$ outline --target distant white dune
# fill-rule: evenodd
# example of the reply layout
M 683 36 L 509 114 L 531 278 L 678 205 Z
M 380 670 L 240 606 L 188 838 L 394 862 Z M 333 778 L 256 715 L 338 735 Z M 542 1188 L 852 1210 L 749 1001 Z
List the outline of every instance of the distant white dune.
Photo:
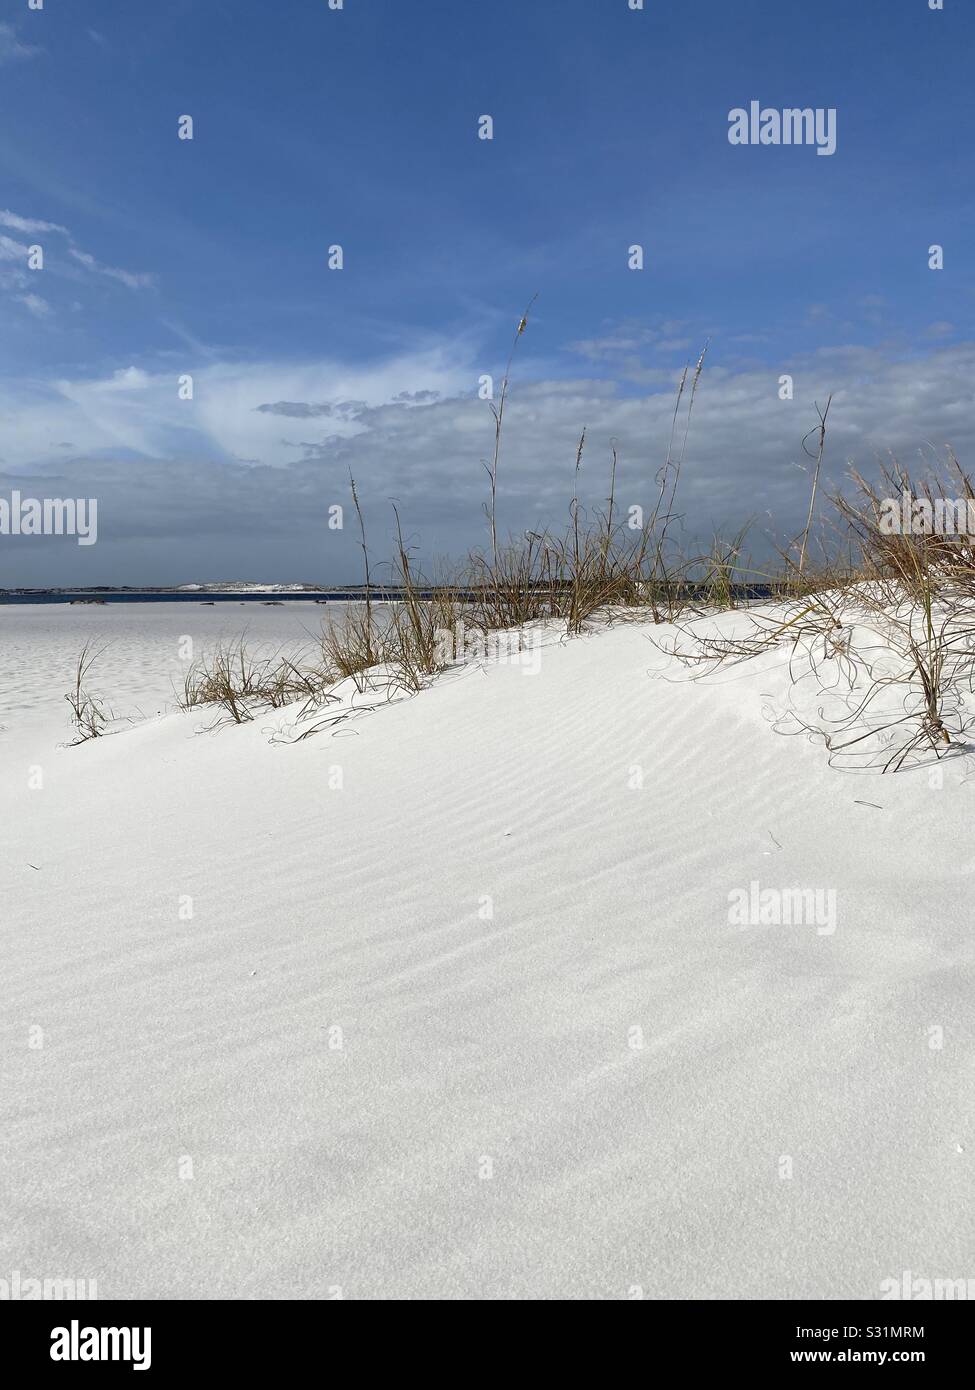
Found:
M 243 630 L 267 646 L 300 645 L 321 619 L 313 604 L 208 608 L 183 605 L 0 608 L 4 1206 L 0 1268 L 97 1280 L 100 1298 L 550 1298 L 874 1298 L 906 1269 L 933 1279 L 971 1276 L 973 976 L 971 791 L 964 762 L 873 779 L 830 770 L 820 747 L 774 734 L 762 710 L 787 700 L 789 675 L 780 653 L 695 685 L 651 643 L 669 630 L 628 623 L 573 641 L 547 640 L 532 663 L 485 661 L 451 670 L 415 698 L 393 701 L 299 744 L 277 741 L 295 711 L 270 712 L 243 726 L 213 729 L 214 712 L 174 713 L 165 700 L 184 667 L 175 643 L 189 633 L 202 645 Z M 95 742 L 65 749 L 71 665 L 85 636 L 109 643 L 94 684 L 134 724 Z
M 247 581 L 228 581 L 219 583 L 189 583 L 176 586 L 176 592 L 302 592 L 310 586 L 300 583 L 262 583 Z

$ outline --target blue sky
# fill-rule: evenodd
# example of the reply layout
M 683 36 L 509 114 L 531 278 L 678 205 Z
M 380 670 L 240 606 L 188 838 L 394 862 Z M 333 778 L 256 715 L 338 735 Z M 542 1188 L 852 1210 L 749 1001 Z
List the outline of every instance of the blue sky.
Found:
M 799 444 L 825 391 L 837 392 L 835 465 L 952 442 L 961 453 L 971 438 L 972 203 L 970 74 L 975 16 L 960 0 L 932 13 L 926 1 L 651 0 L 637 13 L 623 0 L 349 0 L 336 12 L 323 0 L 156 0 L 46 0 L 41 12 L 8 0 L 0 6 L 0 488 L 99 497 L 99 544 L 89 548 L 0 537 L 0 584 L 173 581 L 235 577 L 342 580 L 356 574 L 351 537 L 320 535 L 329 503 L 344 500 L 347 469 L 353 467 L 384 550 L 389 496 L 400 497 L 424 558 L 461 553 L 481 536 L 482 458 L 490 451 L 491 416 L 475 395 L 480 374 L 500 372 L 521 308 L 539 294 L 519 355 L 502 483 L 504 520 L 514 528 L 563 519 L 577 433 L 588 425 L 592 497 L 602 496 L 610 438 L 623 443 L 623 475 L 635 501 L 645 501 L 664 451 L 675 373 L 711 339 L 688 463 L 689 498 L 704 529 L 769 509 L 785 530 L 804 505 Z M 767 107 L 835 107 L 837 151 L 728 144 L 728 111 L 754 100 Z M 775 383 L 782 372 L 795 373 L 795 401 L 779 402 Z M 24 247 L 44 245 L 44 270 L 25 270 Z M 194 375 L 194 401 L 178 401 L 175 381 Z M 928 269 L 929 244 L 945 246 L 945 270 Z M 631 243 L 645 247 L 645 270 L 626 268 Z M 494 117 L 494 140 L 477 140 L 478 116 Z M 326 268 L 331 243 L 343 245 L 344 270 Z M 194 140 L 176 138 L 180 115 L 193 115 Z

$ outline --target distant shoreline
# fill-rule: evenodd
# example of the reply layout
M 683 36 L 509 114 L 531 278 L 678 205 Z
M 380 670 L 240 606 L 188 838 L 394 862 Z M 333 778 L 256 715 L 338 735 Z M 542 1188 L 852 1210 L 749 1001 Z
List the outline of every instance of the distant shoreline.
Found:
M 226 588 L 133 588 L 123 587 L 115 588 L 94 586 L 85 588 L 22 589 L 0 590 L 0 604 L 65 603 L 197 602 L 238 601 L 243 602 L 296 600 L 322 602 L 352 602 L 364 600 L 365 590 L 353 586 L 329 589 Z M 374 590 L 372 597 L 380 602 L 384 594 Z
M 300 601 L 322 603 L 349 603 L 366 601 L 367 591 L 364 586 L 342 586 L 330 589 L 222 588 L 114 588 L 93 586 L 86 588 L 0 590 L 0 604 L 72 604 L 182 602 L 277 602 Z M 743 583 L 730 585 L 736 601 L 773 599 L 783 586 L 770 583 Z M 450 592 L 457 602 L 475 601 L 481 591 L 475 588 L 462 589 L 447 586 L 413 590 L 414 595 L 425 602 L 440 593 Z M 402 602 L 406 591 L 399 586 L 371 587 L 367 594 L 374 604 Z M 689 596 L 706 585 L 685 584 L 680 586 L 682 593 Z

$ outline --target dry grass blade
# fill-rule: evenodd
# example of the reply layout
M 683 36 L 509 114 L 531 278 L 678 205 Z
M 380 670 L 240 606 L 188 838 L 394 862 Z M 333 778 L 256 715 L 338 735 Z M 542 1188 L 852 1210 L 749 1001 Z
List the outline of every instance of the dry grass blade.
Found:
M 105 648 L 93 649 L 90 642 L 86 642 L 76 662 L 73 687 L 64 697 L 70 706 L 72 722 L 77 732 L 75 744 L 95 739 L 103 734 L 110 720 L 110 716 L 99 699 L 87 689 L 87 682 L 93 666 L 103 653 Z

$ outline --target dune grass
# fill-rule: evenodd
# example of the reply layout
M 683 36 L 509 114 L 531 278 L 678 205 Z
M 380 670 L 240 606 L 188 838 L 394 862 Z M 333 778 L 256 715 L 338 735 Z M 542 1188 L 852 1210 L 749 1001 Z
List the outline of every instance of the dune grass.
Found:
M 65 695 L 71 711 L 71 721 L 76 735 L 73 741 L 76 744 L 96 739 L 105 733 L 112 717 L 99 697 L 92 693 L 88 686 L 91 670 L 105 649 L 95 649 L 90 642 L 86 642 L 80 653 L 75 666 L 73 685 Z
M 896 772 L 922 752 L 940 756 L 967 748 L 963 692 L 975 689 L 975 550 L 968 536 L 936 533 L 891 534 L 880 525 L 885 499 L 896 497 L 945 509 L 957 498 L 975 500 L 975 489 L 953 455 L 918 482 L 897 466 L 883 466 L 874 484 L 851 470 L 848 487 L 828 494 L 817 512 L 831 400 L 817 414 L 813 477 L 805 528 L 761 570 L 753 568 L 746 549 L 750 523 L 690 554 L 682 545 L 678 494 L 694 405 L 708 346 L 678 382 L 667 454 L 656 478 L 656 498 L 648 516 L 622 518 L 617 507 L 618 455 L 613 448 L 606 505 L 588 514 L 578 495 L 587 442 L 584 428 L 576 448 L 567 522 L 561 530 L 530 530 L 503 543 L 496 524 L 503 436 L 512 362 L 529 320 L 531 304 L 518 323 L 496 407 L 485 513 L 490 544 L 433 584 L 418 573 L 394 503 L 393 603 L 376 588 L 358 488 L 350 472 L 349 482 L 363 557 L 365 596 L 338 624 L 326 621 L 313 655 L 256 657 L 243 637 L 196 660 L 187 676 L 180 702 L 185 709 L 213 705 L 235 724 L 250 722 L 258 710 L 300 703 L 301 738 L 332 723 L 321 715 L 342 682 L 351 682 L 355 692 L 415 693 L 465 653 L 460 629 L 481 639 L 534 624 L 560 625 L 567 636 L 577 637 L 598 621 L 636 619 L 672 626 L 663 648 L 699 678 L 728 663 L 751 661 L 774 649 L 786 649 L 794 683 L 821 682 L 823 691 L 845 690 L 848 702 L 834 717 L 810 721 L 793 712 L 789 730 L 822 737 L 830 753 Z M 97 738 L 108 722 L 102 708 L 84 689 L 96 653 L 84 648 L 68 699 L 80 738 Z M 731 636 L 702 632 L 700 617 L 743 606 L 745 625 Z M 762 611 L 749 587 L 760 583 L 775 601 L 771 613 Z

